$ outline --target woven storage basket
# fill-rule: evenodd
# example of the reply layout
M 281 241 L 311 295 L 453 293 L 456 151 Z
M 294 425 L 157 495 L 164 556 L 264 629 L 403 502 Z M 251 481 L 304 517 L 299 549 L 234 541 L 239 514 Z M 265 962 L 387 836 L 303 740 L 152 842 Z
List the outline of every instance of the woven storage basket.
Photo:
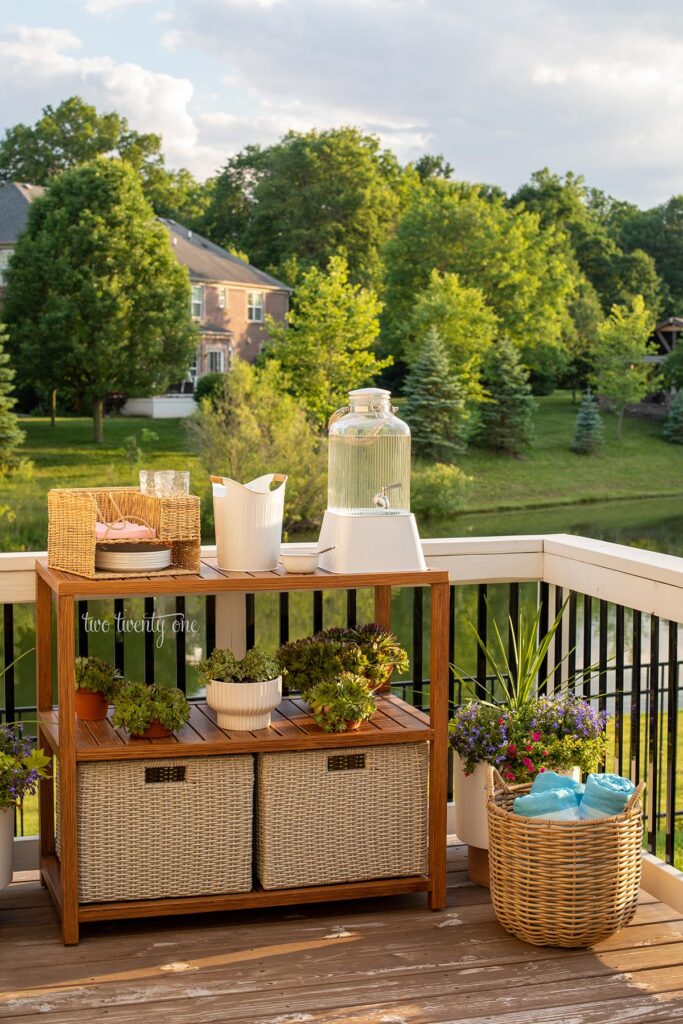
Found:
M 223 755 L 198 758 L 109 761 L 78 764 L 77 774 L 78 882 L 79 902 L 86 903 L 246 892 L 252 889 L 252 848 L 254 764 L 252 755 Z M 60 854 L 59 819 L 57 823 L 57 854 Z
M 517 937 L 531 944 L 567 947 L 588 947 L 608 937 L 629 923 L 636 912 L 641 876 L 642 817 L 641 800 L 644 784 L 639 785 L 623 813 L 616 816 L 572 822 L 523 817 L 511 812 L 515 797 L 530 790 L 530 785 L 508 787 L 494 768 L 488 771 L 488 804 L 490 888 L 495 913 L 502 926 Z
M 200 499 L 195 496 L 160 498 L 142 494 L 137 488 L 51 489 L 48 494 L 48 566 L 93 579 L 115 579 L 137 577 L 145 573 L 107 572 L 95 569 L 96 536 L 95 529 L 97 521 L 111 524 L 123 518 L 146 525 L 155 530 L 155 539 L 162 546 L 171 546 L 171 568 L 158 571 L 154 575 L 179 575 L 199 572 L 200 566 Z M 105 539 L 108 546 L 118 542 L 113 533 Z M 128 539 L 118 543 L 135 543 Z
M 427 789 L 428 743 L 411 743 L 368 747 L 260 754 L 257 769 L 257 875 L 264 889 L 304 887 L 378 878 L 418 875 L 427 871 Z

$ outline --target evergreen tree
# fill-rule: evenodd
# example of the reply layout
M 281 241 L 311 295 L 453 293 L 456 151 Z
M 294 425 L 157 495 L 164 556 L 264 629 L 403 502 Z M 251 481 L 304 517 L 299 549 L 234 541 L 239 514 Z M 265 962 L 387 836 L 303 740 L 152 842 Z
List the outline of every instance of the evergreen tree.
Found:
M 420 457 L 439 462 L 450 462 L 455 454 L 465 449 L 469 416 L 467 405 L 467 390 L 463 379 L 451 370 L 447 349 L 436 328 L 430 327 L 418 356 L 405 381 L 404 390 L 405 401 L 400 412 L 411 428 L 413 452 Z
M 509 339 L 503 337 L 487 350 L 482 363 L 481 383 L 489 398 L 482 404 L 477 431 L 477 443 L 483 446 L 508 453 L 518 455 L 533 443 L 533 413 L 536 407 L 528 380 L 528 372 L 522 364 L 517 350 Z
M 587 388 L 578 410 L 575 423 L 575 435 L 571 448 L 576 453 L 593 455 L 597 453 L 604 441 L 603 424 L 597 404 L 589 388 Z
M 9 365 L 9 356 L 4 350 L 4 343 L 6 336 L 4 326 L 0 323 L 0 470 L 13 469 L 18 463 L 17 449 L 23 442 L 25 435 L 18 425 L 18 419 L 13 410 L 16 401 L 12 393 L 15 374 Z
M 669 442 L 677 444 L 683 444 L 683 390 L 678 390 L 672 399 L 666 419 L 663 428 L 663 437 Z

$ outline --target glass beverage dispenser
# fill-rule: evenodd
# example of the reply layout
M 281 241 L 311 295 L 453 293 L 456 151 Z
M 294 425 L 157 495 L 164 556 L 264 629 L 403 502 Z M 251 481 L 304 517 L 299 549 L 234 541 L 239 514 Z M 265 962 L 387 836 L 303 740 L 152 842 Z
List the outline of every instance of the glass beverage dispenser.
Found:
M 331 417 L 329 428 L 328 507 L 323 521 L 319 547 L 333 546 L 333 550 L 321 557 L 321 566 L 333 572 L 355 572 L 404 571 L 424 569 L 425 565 L 414 516 L 410 512 L 410 428 L 397 415 L 390 402 L 390 392 L 374 387 L 349 392 L 349 406 L 340 409 Z

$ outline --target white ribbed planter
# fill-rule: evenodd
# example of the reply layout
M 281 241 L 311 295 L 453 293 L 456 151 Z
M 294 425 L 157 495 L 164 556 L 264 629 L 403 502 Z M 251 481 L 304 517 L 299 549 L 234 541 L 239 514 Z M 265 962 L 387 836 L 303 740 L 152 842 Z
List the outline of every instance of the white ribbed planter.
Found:
M 0 890 L 8 886 L 12 882 L 13 865 L 14 821 L 14 809 L 12 807 L 0 811 Z
M 211 680 L 206 686 L 206 699 L 209 706 L 216 711 L 218 725 L 222 728 L 239 731 L 249 731 L 265 728 L 270 725 L 272 710 L 278 706 L 282 697 L 282 676 L 266 681 L 236 683 L 217 680 Z

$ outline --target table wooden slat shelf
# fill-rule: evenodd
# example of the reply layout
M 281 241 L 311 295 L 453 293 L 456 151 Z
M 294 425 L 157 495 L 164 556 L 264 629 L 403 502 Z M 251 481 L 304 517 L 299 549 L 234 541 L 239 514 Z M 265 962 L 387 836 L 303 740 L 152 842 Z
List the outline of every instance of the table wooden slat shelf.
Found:
M 40 743 L 59 760 L 61 863 L 55 855 L 54 790 L 51 781 L 41 781 L 39 798 L 42 877 L 60 914 L 64 944 L 78 943 L 80 923 L 99 920 L 225 910 L 426 892 L 432 909 L 444 908 L 446 900 L 446 833 L 449 602 L 449 583 L 447 571 L 339 575 L 321 571 L 308 575 L 289 575 L 280 569 L 264 573 L 238 573 L 221 571 L 210 558 L 203 561 L 198 575 L 140 577 L 117 580 L 87 579 L 49 568 L 43 558 L 36 562 L 37 698 Z M 280 890 L 265 890 L 256 885 L 251 892 L 229 895 L 164 898 L 87 905 L 78 901 L 78 865 L 77 764 L 84 762 L 338 748 L 429 741 L 429 858 L 427 875 Z M 213 711 L 203 702 L 192 703 L 190 723 L 170 739 L 136 741 L 107 721 L 89 724 L 76 720 L 74 702 L 75 600 L 110 597 L 300 591 L 373 588 L 375 596 L 375 620 L 384 628 L 391 629 L 391 592 L 393 587 L 431 587 L 430 711 L 428 716 L 386 690 L 378 696 L 378 712 L 356 732 L 327 734 L 318 727 L 304 702 L 295 697 L 285 699 L 274 714 L 270 729 L 240 733 L 219 729 Z M 58 705 L 53 707 L 52 642 L 52 600 L 56 601 Z

